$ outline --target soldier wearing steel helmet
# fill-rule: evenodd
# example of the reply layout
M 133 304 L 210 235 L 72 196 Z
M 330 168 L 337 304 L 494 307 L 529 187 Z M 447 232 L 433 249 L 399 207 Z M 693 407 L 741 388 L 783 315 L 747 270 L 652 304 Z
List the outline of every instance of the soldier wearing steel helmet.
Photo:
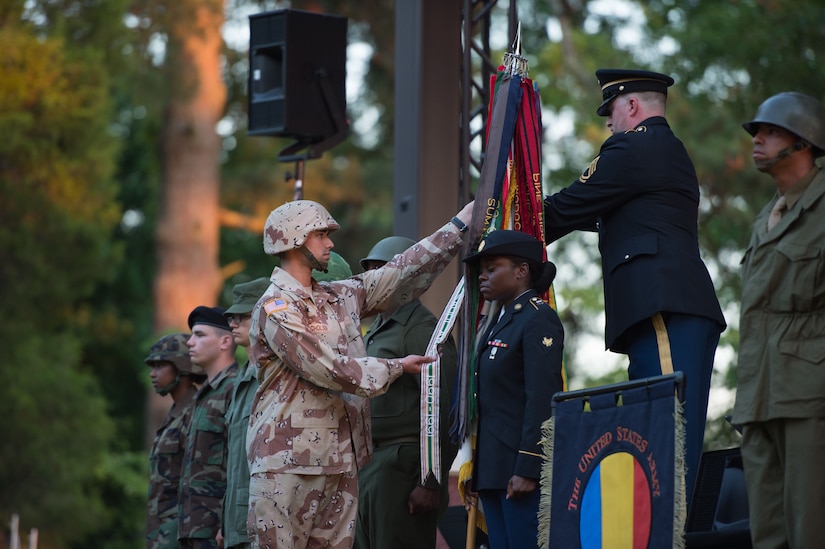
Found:
M 333 244 L 330 235 L 340 226 L 323 206 L 307 199 L 286 203 L 271 212 L 264 228 L 264 252 L 280 257 L 281 265 L 273 270 L 269 287 L 252 312 L 250 359 L 256 367 L 260 385 L 253 405 L 247 439 L 250 474 L 250 500 L 249 523 L 254 533 L 253 545 L 278 548 L 333 547 L 352 547 L 358 503 L 357 471 L 369 461 L 372 451 L 367 397 L 379 395 L 404 372 L 415 373 L 435 358 L 412 354 L 399 358 L 368 358 L 360 329 L 361 318 L 398 307 L 422 294 L 461 248 L 463 233 L 472 217 L 472 202 L 466 206 L 452 220 L 383 267 L 341 281 L 319 283 L 311 278 L 312 269 L 326 270 Z
M 151 348 L 145 362 L 151 369 L 150 377 L 154 390 L 162 396 L 171 395 L 173 404 L 156 433 L 150 453 L 150 472 L 146 532 L 146 549 L 172 549 L 180 547 L 177 539 L 178 529 L 177 511 L 179 482 L 182 474 L 186 432 L 192 413 L 195 395 L 197 391 L 196 383 L 202 383 L 206 378 L 205 372 L 190 360 L 186 343 L 189 334 L 172 334 L 160 338 Z
M 383 547 L 413 547 L 422 549 L 435 548 L 438 522 L 449 504 L 448 485 L 431 478 L 420 484 L 420 376 L 405 374 L 390 386 L 386 393 L 369 399 L 374 453 L 372 461 L 359 472 L 359 507 L 355 549 L 375 549 Z M 395 310 L 379 313 L 364 336 L 367 353 L 372 356 L 387 358 L 424 353 L 439 320 L 416 298 Z M 440 370 L 441 396 L 440 410 L 442 471 L 449 470 L 458 449 L 450 440 L 450 397 L 454 385 L 457 366 L 457 350 L 451 336 L 441 348 Z M 400 236 L 390 236 L 377 242 L 359 264 L 366 270 L 378 269 L 415 244 L 414 240 Z
M 815 161 L 825 154 L 825 107 L 819 100 L 799 92 L 783 92 L 766 99 L 759 107 L 753 119 L 742 126 L 752 137 L 754 165 L 772 178 L 778 192 L 756 217 L 742 264 L 742 290 L 737 392 L 732 421 L 743 426 L 741 447 L 750 511 L 750 526 L 753 548 L 798 548 L 819 547 L 822 541 L 820 516 L 825 505 L 825 478 L 822 474 L 822 457 L 825 453 L 825 289 L 825 174 Z

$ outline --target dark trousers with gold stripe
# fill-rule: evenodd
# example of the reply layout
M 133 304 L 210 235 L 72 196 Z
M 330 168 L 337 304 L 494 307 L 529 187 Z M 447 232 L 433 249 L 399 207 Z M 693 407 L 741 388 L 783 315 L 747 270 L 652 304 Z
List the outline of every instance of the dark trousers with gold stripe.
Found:
M 681 371 L 686 376 L 684 389 L 686 429 L 685 453 L 687 502 L 690 503 L 701 458 L 711 378 L 715 353 L 720 335 L 719 325 L 713 320 L 696 316 L 672 313 L 657 313 L 651 319 L 638 323 L 631 328 L 630 341 L 628 354 L 630 361 L 628 372 L 630 380 L 661 375 Z

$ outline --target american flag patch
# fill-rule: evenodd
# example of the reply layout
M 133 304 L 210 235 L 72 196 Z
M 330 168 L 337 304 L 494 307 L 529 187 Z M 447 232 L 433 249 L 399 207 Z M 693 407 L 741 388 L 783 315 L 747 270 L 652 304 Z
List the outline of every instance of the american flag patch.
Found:
M 264 303 L 263 307 L 267 315 L 284 310 L 288 308 L 287 302 L 283 299 L 277 298 L 273 298 Z

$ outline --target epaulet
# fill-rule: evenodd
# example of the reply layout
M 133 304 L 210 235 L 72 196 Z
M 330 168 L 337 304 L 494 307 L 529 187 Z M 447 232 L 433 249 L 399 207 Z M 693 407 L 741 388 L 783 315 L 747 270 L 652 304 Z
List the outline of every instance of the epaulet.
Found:
M 537 310 L 539 310 L 540 306 L 545 305 L 543 306 L 548 306 L 548 305 L 541 297 L 535 296 L 531 298 L 530 297 L 530 302 L 533 307 Z
M 638 126 L 638 127 L 626 130 L 623 134 L 638 133 L 646 133 L 647 131 L 647 127 L 643 125 Z

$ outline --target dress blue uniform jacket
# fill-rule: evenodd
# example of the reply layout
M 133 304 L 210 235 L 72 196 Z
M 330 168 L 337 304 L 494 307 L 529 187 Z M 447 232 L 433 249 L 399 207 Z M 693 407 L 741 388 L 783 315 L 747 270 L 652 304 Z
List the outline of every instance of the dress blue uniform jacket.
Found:
M 541 424 L 551 416 L 553 394 L 562 390 L 562 373 L 563 327 L 555 311 L 546 303 L 538 298 L 535 290 L 529 290 L 513 301 L 490 333 L 480 341 L 477 350 L 478 359 L 477 378 L 479 418 L 473 489 L 506 489 L 513 474 L 539 480 L 541 465 Z
M 710 276 L 699 254 L 698 237 L 698 217 L 699 187 L 694 167 L 682 143 L 672 132 L 664 117 L 651 117 L 635 128 L 612 136 L 603 143 L 599 154 L 573 184 L 544 200 L 546 242 L 552 242 L 574 230 L 598 230 L 603 273 L 606 321 L 605 347 L 617 352 L 627 352 L 627 342 L 623 336 L 629 327 L 662 311 L 710 318 L 718 322 L 721 332 L 725 323 Z

